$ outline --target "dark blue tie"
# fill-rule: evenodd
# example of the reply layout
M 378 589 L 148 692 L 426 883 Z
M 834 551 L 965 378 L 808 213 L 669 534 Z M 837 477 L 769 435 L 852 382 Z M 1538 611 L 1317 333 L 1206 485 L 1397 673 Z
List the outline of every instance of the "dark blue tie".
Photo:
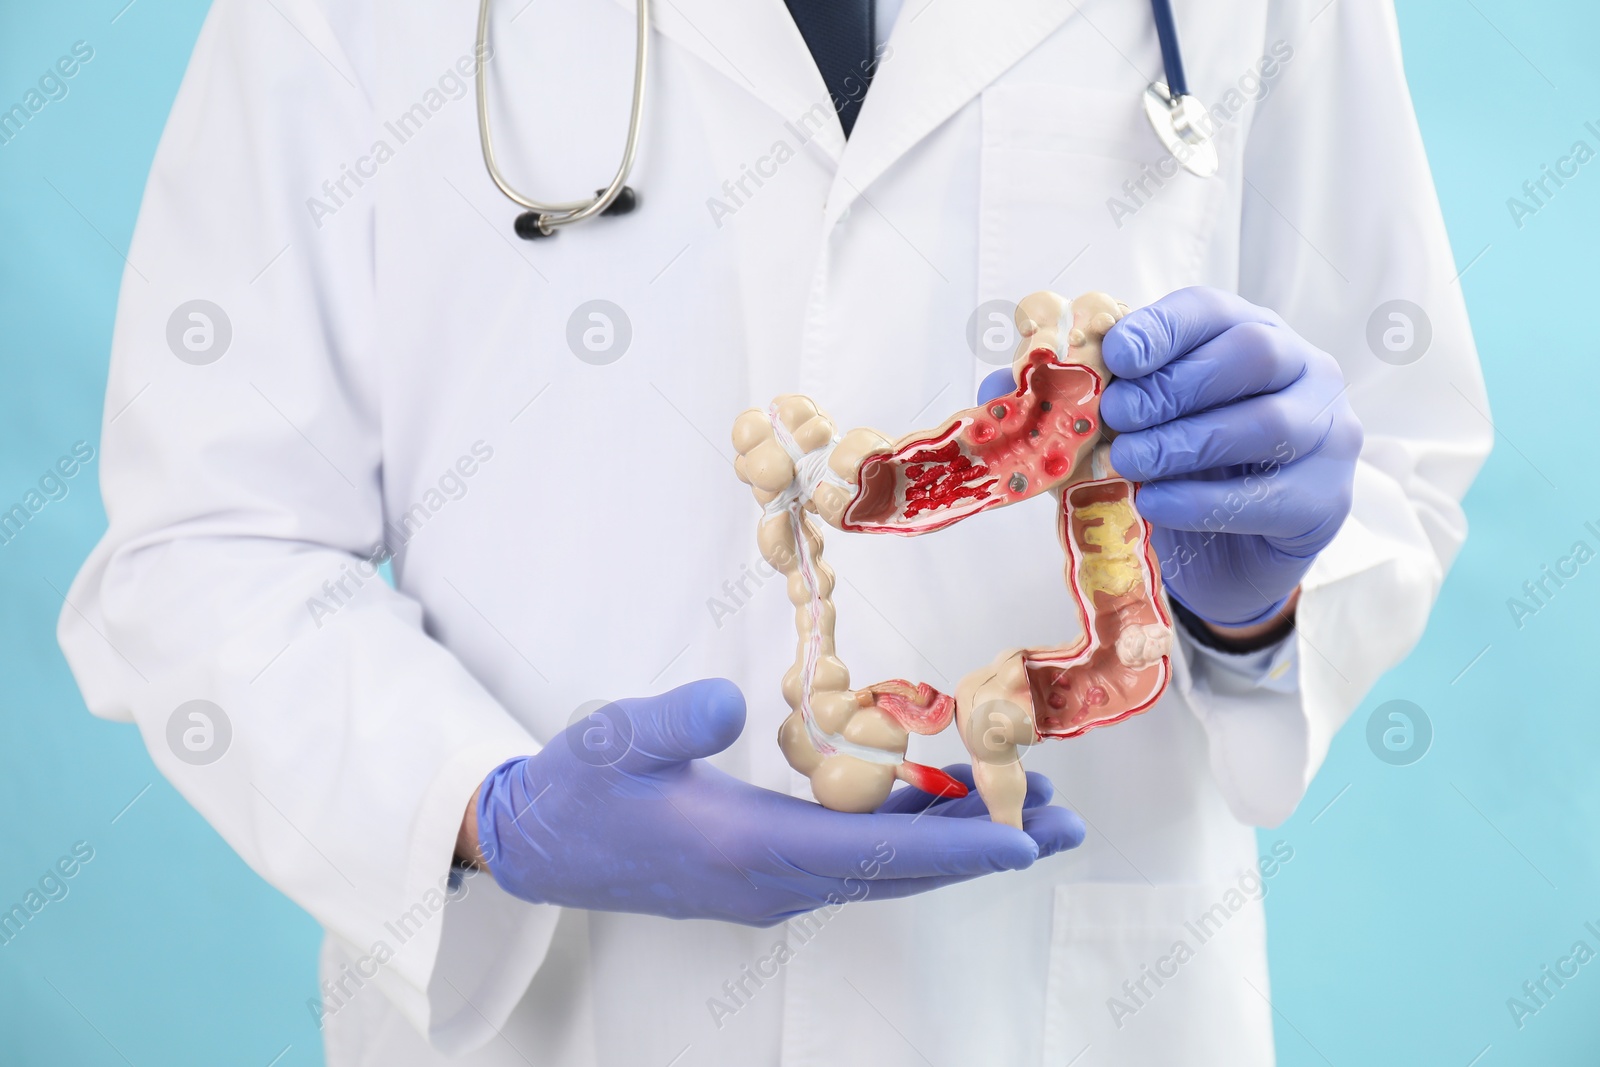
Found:
M 846 136 L 851 133 L 874 70 L 874 0 L 784 0 L 814 59 L 832 99 Z

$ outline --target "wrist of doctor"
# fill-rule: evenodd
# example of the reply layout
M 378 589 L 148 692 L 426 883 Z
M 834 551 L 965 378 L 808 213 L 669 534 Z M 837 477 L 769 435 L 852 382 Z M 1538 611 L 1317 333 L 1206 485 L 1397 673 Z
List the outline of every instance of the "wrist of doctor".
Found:
M 1271 617 L 1261 622 L 1244 626 L 1224 626 L 1204 619 L 1188 609 L 1175 598 L 1168 598 L 1175 614 L 1190 636 L 1202 645 L 1230 654 L 1245 654 L 1272 647 L 1282 641 L 1294 630 L 1296 609 L 1301 591 L 1297 586 L 1282 605 Z
M 1047 779 L 1030 773 L 1021 830 L 990 821 L 978 794 L 947 800 L 902 787 L 876 813 L 848 814 L 741 781 L 705 762 L 736 740 L 744 725 L 744 701 L 737 688 L 725 680 L 708 678 L 657 697 L 616 701 L 554 738 L 537 755 L 510 760 L 487 776 L 462 827 L 457 856 L 484 865 L 504 890 L 528 902 L 689 918 L 712 918 L 764 927 L 836 902 L 903 897 L 1000 871 L 1016 870 L 1082 843 L 1083 823 L 1074 813 L 1049 803 L 1053 790 Z M 957 764 L 946 771 L 970 785 L 971 769 Z
M 467 804 L 457 836 L 454 854 L 454 865 L 458 867 L 480 870 L 487 866 L 479 845 L 477 810 L 482 790 L 481 783 Z

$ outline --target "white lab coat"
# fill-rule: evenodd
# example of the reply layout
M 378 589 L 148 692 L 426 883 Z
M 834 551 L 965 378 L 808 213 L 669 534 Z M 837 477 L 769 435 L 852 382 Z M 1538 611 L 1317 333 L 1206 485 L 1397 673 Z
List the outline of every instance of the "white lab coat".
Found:
M 1219 132 L 1221 175 L 1124 188 L 1162 158 L 1138 99 L 1161 65 L 1148 8 L 1135 0 L 910 0 L 847 146 L 832 120 L 803 145 L 792 128 L 826 92 L 781 1 L 670 0 L 655 5 L 647 123 L 635 173 L 642 209 L 529 244 L 481 166 L 472 100 L 447 75 L 473 49 L 474 0 L 378 5 L 367 0 L 216 0 L 154 162 L 122 289 L 104 423 L 102 485 L 111 527 L 70 592 L 60 638 L 93 712 L 140 725 L 158 767 L 254 868 L 324 925 L 328 1063 L 610 1065 L 1269 1065 L 1273 1052 L 1255 826 L 1285 819 L 1360 696 L 1413 646 L 1466 527 L 1458 503 L 1490 446 L 1483 386 L 1386 3 L 1177 3 L 1191 84 L 1211 104 L 1237 105 Z M 1348 522 L 1305 580 L 1297 637 L 1279 652 L 1238 665 L 1181 643 L 1174 686 L 1149 714 L 1078 740 L 1040 744 L 1027 759 L 1090 824 L 1076 853 L 908 901 L 854 903 L 787 931 L 523 905 L 478 876 L 446 907 L 438 896 L 466 799 L 493 765 L 548 741 L 587 700 L 654 692 L 705 675 L 733 677 L 751 703 L 746 736 L 717 763 L 759 785 L 805 793 L 773 743 L 794 624 L 779 581 L 756 576 L 755 507 L 732 471 L 729 426 L 739 410 L 787 390 L 812 393 L 840 422 L 901 434 L 969 404 L 985 372 L 963 338 L 980 301 L 1101 288 L 1136 306 L 1191 283 L 1236 289 L 1339 358 L 1367 436 Z M 902 675 L 944 688 L 1007 645 L 1063 641 L 1075 631 L 1047 502 L 1032 502 L 917 540 L 831 535 L 842 653 L 859 682 Z M 613 172 L 626 123 L 633 12 L 617 0 L 497 5 L 491 99 L 504 169 L 536 196 L 584 196 Z M 1365 342 L 1369 313 L 1394 297 L 1425 307 L 1432 347 L 1408 367 L 1380 362 Z M 167 735 L 174 708 L 198 698 L 223 708 L 233 735 L 223 758 L 204 766 L 177 759 Z M 231 321 L 230 347 L 207 366 L 176 359 L 167 338 L 175 308 L 212 300 Z M 568 349 L 568 318 L 593 298 L 624 308 L 632 342 L 604 366 Z M 396 592 L 357 564 L 385 537 L 398 548 Z M 1293 49 L 1258 103 L 1254 69 L 1279 40 Z M 963 758 L 950 736 L 915 740 L 912 757 L 932 764 Z

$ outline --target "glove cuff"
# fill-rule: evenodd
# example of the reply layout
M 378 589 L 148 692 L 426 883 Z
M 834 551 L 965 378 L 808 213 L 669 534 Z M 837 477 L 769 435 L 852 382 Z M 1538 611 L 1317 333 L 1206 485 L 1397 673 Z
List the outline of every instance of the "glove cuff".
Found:
M 1295 629 L 1294 615 L 1283 614 L 1293 594 L 1284 597 L 1254 618 L 1240 622 L 1212 622 L 1182 602 L 1169 588 L 1168 599 L 1174 615 L 1180 622 L 1192 640 L 1205 647 L 1229 654 L 1243 654 L 1253 652 L 1276 645 Z M 1274 618 L 1279 618 L 1279 623 L 1263 633 L 1246 638 L 1235 638 L 1222 635 L 1211 629 L 1211 625 L 1237 627 L 1258 625 Z
M 517 798 L 526 791 L 522 766 L 530 757 L 518 756 L 506 760 L 486 776 L 478 792 L 476 806 L 477 848 L 484 861 L 484 866 L 499 884 L 496 869 L 501 859 L 500 836 L 507 828 L 499 825 L 501 818 L 508 815 L 514 824 L 519 815 Z M 523 812 L 529 805 L 520 805 Z

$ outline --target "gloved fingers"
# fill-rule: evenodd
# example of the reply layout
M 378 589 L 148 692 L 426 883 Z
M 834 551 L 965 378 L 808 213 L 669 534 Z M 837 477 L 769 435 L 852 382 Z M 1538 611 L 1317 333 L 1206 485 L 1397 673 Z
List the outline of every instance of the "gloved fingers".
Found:
M 537 822 L 536 815 L 530 815 L 532 805 L 529 798 L 527 769 L 531 758 L 524 756 L 507 760 L 488 774 L 479 787 L 476 804 L 477 846 L 492 875 L 498 881 L 505 849 L 502 839 L 508 835 L 516 835 L 527 845 L 529 851 L 542 854 L 544 850 L 537 837 L 537 826 L 521 824 L 525 817 L 531 825 Z
M 1237 295 L 1208 287 L 1193 287 L 1176 291 L 1147 306 L 1134 310 L 1124 317 L 1107 333 L 1102 346 L 1102 355 L 1108 369 L 1118 378 L 1139 378 L 1154 371 L 1239 324 L 1249 322 L 1277 324 L 1282 321 L 1271 311 L 1252 304 Z
M 937 797 L 907 785 L 902 785 L 893 789 L 888 798 L 876 810 L 875 814 L 915 814 L 937 808 L 946 802 L 947 798 Z
M 1025 807 L 1022 813 L 1023 830 L 1039 845 L 1040 859 L 1076 848 L 1084 842 L 1085 826 L 1081 817 L 1070 809 L 1056 805 L 1041 805 L 1033 808 Z
M 908 876 L 896 870 L 898 857 L 895 853 L 891 858 L 858 865 L 856 873 L 831 880 L 831 884 L 816 887 L 820 898 L 856 902 L 874 899 L 895 899 L 918 894 L 976 878 L 990 872 L 978 871 L 920 876 Z M 1079 815 L 1063 807 L 1041 804 L 1023 810 L 1024 832 L 1037 843 L 1041 859 L 1079 846 L 1084 838 L 1084 825 Z
M 978 404 L 985 404 L 998 397 L 1007 395 L 1015 391 L 1017 385 L 1011 370 L 1008 366 L 995 371 L 986 376 L 979 385 L 977 400 Z
M 1168 478 L 1234 465 L 1253 464 L 1261 474 L 1308 456 L 1318 450 L 1334 427 L 1335 413 L 1327 403 L 1322 412 L 1291 390 L 1249 398 L 1222 408 L 1191 415 L 1152 428 L 1119 435 L 1111 444 L 1111 463 L 1120 474 L 1134 482 Z
M 1198 602 L 1192 596 L 1181 595 L 1176 585 L 1167 585 L 1167 593 L 1172 600 L 1182 605 L 1206 622 L 1223 627 L 1252 626 L 1277 617 L 1285 608 L 1292 593 L 1314 560 L 1304 559 L 1288 569 L 1275 570 L 1270 579 L 1263 577 L 1257 580 L 1246 577 L 1244 583 L 1221 591 L 1201 590 L 1201 594 L 1210 593 L 1204 601 Z
M 741 734 L 745 719 L 745 701 L 738 687 L 726 679 L 714 678 L 691 682 L 658 696 L 618 700 L 569 727 L 567 740 L 575 745 L 579 758 L 593 766 L 613 768 L 625 774 L 644 775 L 725 750 Z
M 954 818 L 967 818 L 986 815 L 987 810 L 977 793 L 971 767 L 967 764 L 951 764 L 942 770 L 969 788 L 967 796 L 959 798 L 939 797 L 908 787 L 897 788 L 877 811 L 878 814 L 917 813 Z M 1028 772 L 1024 808 L 1048 803 L 1054 794 L 1054 786 L 1047 777 L 1036 772 Z
M 1286 556 L 1312 555 L 1336 533 L 1351 508 L 1352 486 L 1344 468 L 1312 461 L 1264 474 L 1252 472 L 1242 476 L 1222 479 L 1176 478 L 1144 483 L 1137 492 L 1137 506 L 1141 515 L 1155 526 L 1184 531 L 1263 536 Z
M 773 852 L 795 867 L 823 877 L 920 878 L 934 876 L 976 875 L 1029 867 L 1039 855 L 1039 846 L 1024 832 L 980 818 L 925 818 L 907 814 L 861 815 L 832 812 L 816 807 L 811 818 L 789 824 L 781 839 L 770 841 Z
M 968 796 L 961 798 L 941 798 L 941 803 L 930 813 L 950 816 L 969 817 L 973 815 L 987 815 L 987 809 L 977 791 L 970 764 L 949 767 L 946 771 L 969 787 Z M 1042 806 L 1049 803 L 1056 793 L 1053 782 L 1041 772 L 1026 772 L 1026 788 L 1023 804 L 1024 808 Z
M 898 899 L 916 895 L 979 878 L 981 874 L 962 874 L 913 878 L 886 878 L 874 880 L 845 879 L 838 893 L 838 897 L 853 903 L 874 900 Z
M 1256 321 L 1237 325 L 1141 378 L 1114 379 L 1105 389 L 1100 404 L 1101 417 L 1109 428 L 1123 433 L 1137 431 L 1254 396 L 1273 393 L 1286 389 L 1307 373 L 1307 347 L 1288 330 Z
M 875 880 L 852 878 L 841 879 L 829 886 L 818 886 L 818 895 L 803 894 L 781 910 L 755 918 L 734 917 L 733 921 L 763 928 L 768 928 L 827 909 L 832 912 L 845 905 L 878 900 L 901 899 L 981 877 L 978 873 L 920 878 L 886 878 Z

